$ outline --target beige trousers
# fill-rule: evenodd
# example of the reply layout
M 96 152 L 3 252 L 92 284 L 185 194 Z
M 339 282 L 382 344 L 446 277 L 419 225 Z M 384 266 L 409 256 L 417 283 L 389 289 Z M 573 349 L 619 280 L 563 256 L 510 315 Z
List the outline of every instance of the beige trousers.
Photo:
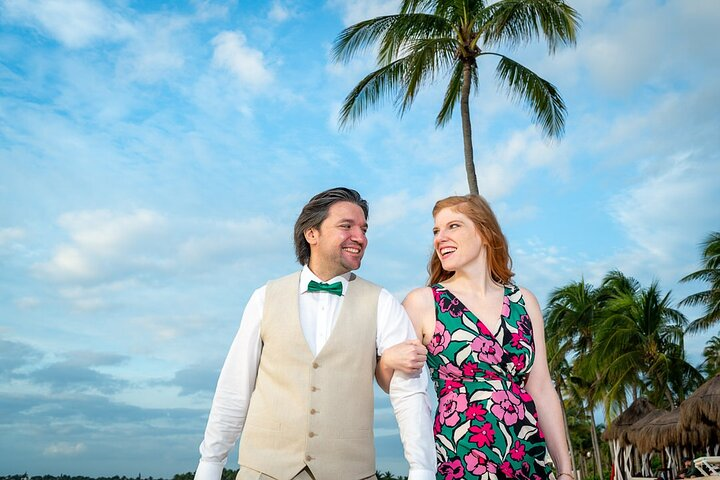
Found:
M 248 468 L 241 465 L 235 480 L 276 480 L 275 478 Z M 311 471 L 306 467 L 291 480 L 316 480 Z M 361 480 L 377 480 L 377 477 L 374 475 Z

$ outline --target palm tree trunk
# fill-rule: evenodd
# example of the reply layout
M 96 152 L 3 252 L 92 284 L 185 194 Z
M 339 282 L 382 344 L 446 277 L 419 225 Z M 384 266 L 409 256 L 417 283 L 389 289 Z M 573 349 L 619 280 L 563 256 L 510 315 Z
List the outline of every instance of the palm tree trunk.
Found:
M 471 86 L 471 63 L 465 62 L 463 69 L 463 82 L 461 92 L 460 106 L 462 123 L 466 172 L 470 193 L 475 195 L 479 194 L 474 162 L 472 139 L 471 125 L 469 107 L 469 101 Z
M 569 430 L 565 405 L 563 399 L 562 393 L 558 383 L 556 381 L 556 392 L 560 401 L 562 411 L 566 437 L 571 461 L 572 471 L 575 476 L 577 470 L 574 451 Z
M 588 412 L 591 422 L 591 437 L 595 459 L 596 471 L 598 475 L 598 479 L 603 479 L 601 459 L 598 439 L 597 434 L 597 429 L 593 411 L 591 405 L 589 405 Z

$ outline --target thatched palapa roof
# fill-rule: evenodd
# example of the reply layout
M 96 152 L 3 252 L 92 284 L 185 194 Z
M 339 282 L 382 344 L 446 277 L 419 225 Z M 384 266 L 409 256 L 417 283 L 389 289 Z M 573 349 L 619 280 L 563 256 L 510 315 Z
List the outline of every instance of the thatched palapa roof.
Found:
M 652 448 L 642 448 L 640 445 L 646 446 L 642 440 L 643 433 L 642 429 L 656 419 L 668 413 L 667 411 L 658 409 L 652 409 L 649 413 L 629 427 L 626 431 L 627 440 L 630 444 L 634 445 L 643 453 L 648 453 L 654 449 Z
M 653 410 L 658 410 L 645 398 L 639 398 L 630 405 L 626 410 L 616 417 L 601 437 L 606 441 L 611 440 L 620 440 L 622 443 L 627 444 L 627 439 L 625 435 L 629 427 L 635 423 Z
M 665 412 L 658 416 L 641 428 L 637 436 L 637 447 L 642 451 L 661 450 L 668 446 L 677 444 L 680 436 L 679 422 L 680 410 L 677 408 L 669 412 Z
M 709 426 L 715 429 L 720 429 L 720 373 L 703 384 L 689 397 L 683 402 L 680 408 L 680 421 L 683 426 L 688 429 L 701 428 L 704 426 Z

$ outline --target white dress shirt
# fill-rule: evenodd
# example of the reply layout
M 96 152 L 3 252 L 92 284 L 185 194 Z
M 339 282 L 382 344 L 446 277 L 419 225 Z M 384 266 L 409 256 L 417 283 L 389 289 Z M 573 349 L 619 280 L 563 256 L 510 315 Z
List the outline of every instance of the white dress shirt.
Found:
M 245 308 L 240 326 L 226 359 L 219 378 L 203 441 L 200 446 L 201 457 L 194 480 L 219 480 L 229 452 L 241 435 L 255 382 L 262 349 L 260 326 L 263 315 L 266 286 L 254 291 Z M 409 480 L 434 480 L 436 465 L 430 405 L 427 395 L 428 375 L 425 367 L 420 375 L 411 377 L 395 371 L 390 387 L 390 398 L 398 424 L 406 458 L 410 465 Z M 345 297 L 323 292 L 307 292 L 308 283 L 312 280 L 321 282 L 306 265 L 301 272 L 299 287 L 299 312 L 301 325 L 306 341 L 316 357 L 330 337 Z M 378 298 L 376 347 L 379 356 L 387 348 L 409 339 L 417 338 L 409 318 L 401 304 L 386 290 L 382 289 Z M 347 289 L 350 273 L 332 279 L 325 283 L 341 282 L 345 293 Z

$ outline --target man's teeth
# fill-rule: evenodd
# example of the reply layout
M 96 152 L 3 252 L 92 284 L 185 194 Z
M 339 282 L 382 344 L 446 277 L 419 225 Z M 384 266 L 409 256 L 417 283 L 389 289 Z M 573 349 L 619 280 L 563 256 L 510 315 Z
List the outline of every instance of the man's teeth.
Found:
M 348 247 L 344 247 L 343 250 L 352 253 L 356 253 L 354 254 L 360 253 L 360 249 Z

